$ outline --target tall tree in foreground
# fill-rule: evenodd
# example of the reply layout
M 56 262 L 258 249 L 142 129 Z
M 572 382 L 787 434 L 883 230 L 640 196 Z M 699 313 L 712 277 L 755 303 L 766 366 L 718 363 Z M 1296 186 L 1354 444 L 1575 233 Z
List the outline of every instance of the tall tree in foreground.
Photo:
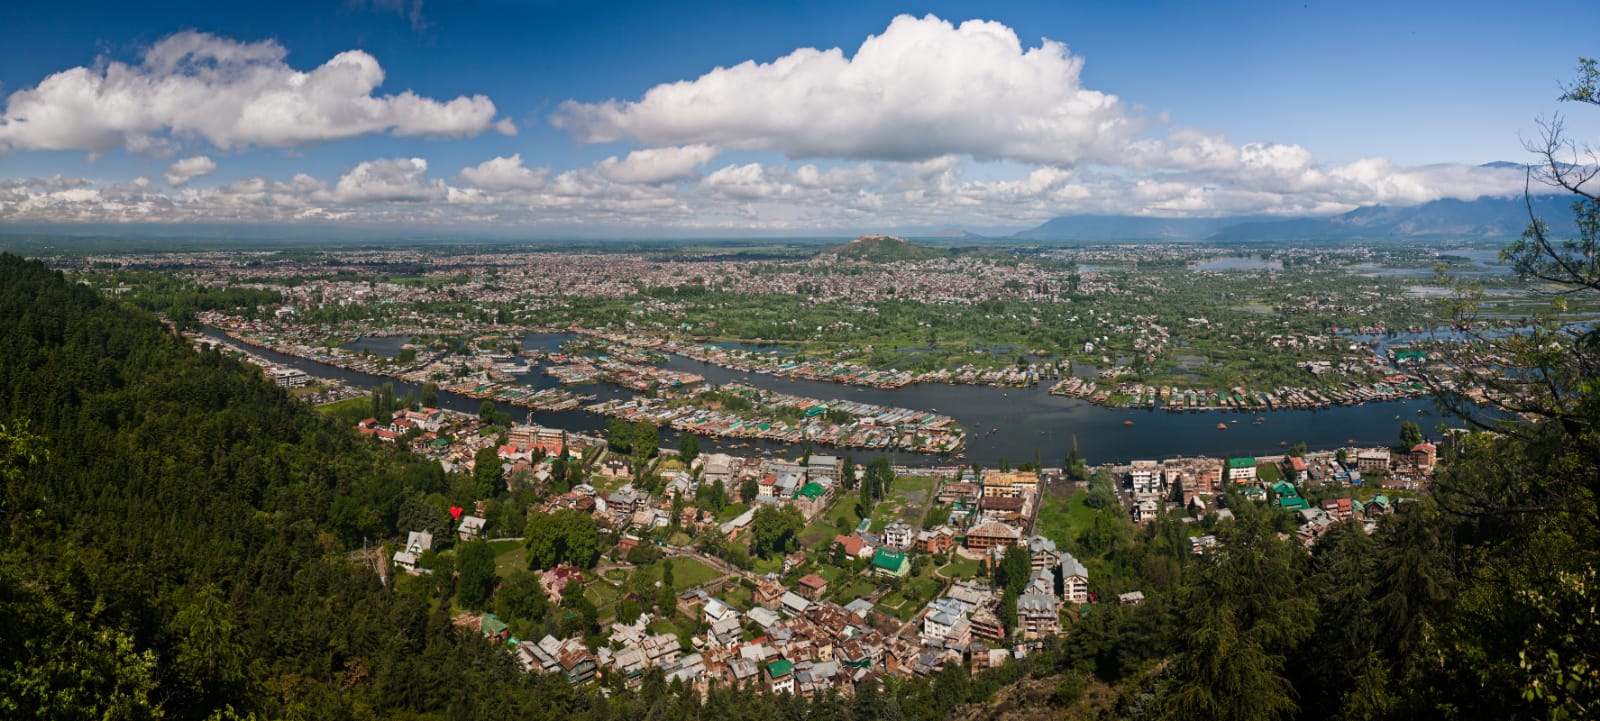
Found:
M 1524 320 L 1524 327 L 1513 333 L 1494 333 L 1478 313 L 1482 292 L 1468 287 L 1453 304 L 1455 329 L 1473 341 L 1447 359 L 1458 372 L 1439 391 L 1475 424 L 1496 431 L 1463 439 L 1451 451 L 1451 470 L 1440 478 L 1432 498 L 1439 506 L 1437 521 L 1418 533 L 1436 534 L 1434 545 L 1407 542 L 1407 550 L 1427 557 L 1412 561 L 1412 580 L 1427 583 L 1390 595 L 1394 607 L 1415 603 L 1408 594 L 1441 581 L 1448 586 L 1434 609 L 1397 628 L 1403 647 L 1391 649 L 1398 668 L 1413 667 L 1416 683 L 1406 685 L 1431 698 L 1417 704 L 1467 717 L 1516 716 L 1534 712 L 1548 718 L 1582 718 L 1600 714 L 1600 630 L 1595 618 L 1600 596 L 1594 569 L 1600 566 L 1600 324 L 1567 314 L 1572 301 L 1600 299 L 1600 158 L 1595 147 L 1570 140 L 1560 117 L 1541 122 L 1543 137 L 1528 147 L 1540 160 L 1529 170 L 1531 222 L 1522 237 L 1502 254 L 1523 277 L 1535 281 L 1551 297 L 1547 309 Z M 1600 70 L 1594 60 L 1582 59 L 1577 82 L 1564 89 L 1561 100 L 1600 107 Z M 1535 217 L 1531 188 L 1536 181 L 1573 198 L 1571 220 Z M 1471 406 L 1452 389 L 1484 388 L 1482 406 Z M 1469 705 L 1445 689 L 1471 689 Z

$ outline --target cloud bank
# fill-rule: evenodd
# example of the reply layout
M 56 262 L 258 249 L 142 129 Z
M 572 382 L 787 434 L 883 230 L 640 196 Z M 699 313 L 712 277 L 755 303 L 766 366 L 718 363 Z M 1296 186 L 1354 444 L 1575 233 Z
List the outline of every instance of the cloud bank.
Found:
M 852 57 L 837 49 L 802 48 L 770 63 L 745 62 L 730 68 L 717 68 L 699 78 L 655 86 L 636 101 L 564 102 L 551 121 L 585 143 L 633 140 L 649 145 L 697 143 L 743 150 L 778 151 L 792 158 L 844 157 L 884 160 L 923 160 L 951 153 L 982 159 L 1006 159 L 1055 164 L 1111 160 L 1111 153 L 1132 141 L 1142 125 L 1115 96 L 1081 87 L 1082 59 L 1071 55 L 1063 44 L 1045 39 L 1039 47 L 1024 48 L 1013 30 L 999 23 L 974 20 L 955 25 L 930 15 L 921 19 L 902 15 L 881 34 L 868 37 Z
M 219 166 L 209 155 L 197 154 L 145 171 L 166 181 L 165 189 L 143 177 L 121 183 L 62 177 L 0 180 L 0 222 L 352 222 L 630 228 L 643 235 L 662 228 L 818 231 L 956 225 L 1025 227 L 1062 214 L 1121 214 L 1163 217 L 1327 215 L 1371 204 L 1403 205 L 1521 193 L 1524 174 L 1515 168 L 1447 164 L 1403 168 L 1377 156 L 1337 165 L 1321 162 L 1302 145 L 1264 139 L 1244 142 L 1149 115 L 1080 81 L 1084 60 L 1053 39 L 1029 47 L 1001 23 L 902 16 L 851 52 L 801 48 L 769 62 L 750 61 L 646 89 L 637 99 L 563 102 L 550 121 L 583 144 L 627 144 L 597 163 L 559 169 L 510 147 L 451 172 L 410 150 L 331 171 L 274 178 L 258 175 L 203 188 Z M 10 96 L 0 117 L 0 150 L 128 150 L 162 155 L 201 142 L 228 153 L 230 171 L 257 148 L 293 148 L 370 134 L 452 139 L 515 130 L 483 95 L 436 101 L 410 92 L 377 96 L 385 72 L 370 54 L 349 50 L 306 72 L 285 64 L 286 50 L 274 41 L 246 43 L 190 31 L 161 40 L 132 65 L 113 63 L 65 70 Z
M 458 138 L 478 135 L 492 129 L 514 133 L 509 121 L 495 119 L 495 104 L 480 94 L 441 102 L 406 91 L 390 95 L 373 95 L 386 77 L 376 58 L 360 50 L 344 51 L 311 71 L 297 71 L 284 61 L 287 51 L 275 41 L 243 42 L 192 31 L 169 36 L 148 49 L 137 64 L 109 62 L 100 67 L 76 67 L 49 75 L 37 85 L 11 94 L 0 117 L 0 149 L 105 151 L 120 147 L 135 152 L 165 152 L 196 138 L 224 150 L 252 147 L 292 147 L 385 132 L 400 136 Z

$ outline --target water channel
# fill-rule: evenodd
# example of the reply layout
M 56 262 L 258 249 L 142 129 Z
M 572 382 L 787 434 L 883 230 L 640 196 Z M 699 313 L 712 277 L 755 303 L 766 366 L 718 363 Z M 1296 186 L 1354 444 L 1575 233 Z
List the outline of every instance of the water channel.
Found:
M 1338 448 L 1351 440 L 1360 445 L 1393 445 L 1403 421 L 1414 420 L 1431 436 L 1442 417 L 1430 400 L 1415 400 L 1313 410 L 1287 410 L 1256 413 L 1210 412 L 1172 413 L 1154 410 L 1101 408 L 1082 400 L 1049 395 L 1045 384 L 1034 388 L 1008 389 L 960 385 L 920 384 L 897 389 L 879 389 L 745 373 L 671 355 L 666 368 L 700 374 L 711 383 L 739 382 L 777 392 L 828 400 L 846 400 L 935 411 L 953 417 L 967 429 L 966 459 L 993 467 L 1002 457 L 1014 464 L 1038 459 L 1045 465 L 1058 465 L 1073 444 L 1093 463 L 1190 455 L 1262 455 L 1282 452 L 1284 443 L 1306 442 L 1313 450 Z M 252 346 L 251 352 L 316 376 L 340 379 L 354 387 L 367 388 L 391 382 L 399 395 L 422 392 L 420 387 L 387 377 L 348 370 Z M 576 411 L 531 413 L 535 423 L 582 432 L 598 431 L 606 424 L 602 416 Z M 759 451 L 794 457 L 799 451 L 789 444 L 753 441 L 714 442 L 706 439 L 701 447 L 751 455 Z M 574 391 L 604 399 L 629 397 L 632 393 L 608 384 L 573 386 Z M 529 334 L 523 347 L 554 350 L 572 334 Z M 452 410 L 476 413 L 481 401 L 441 391 L 441 404 Z M 956 463 L 936 456 L 900 453 L 895 458 L 900 463 Z M 554 379 L 536 370 L 522 381 L 539 389 L 558 386 Z M 499 403 L 499 407 L 519 420 L 529 417 L 529 409 Z M 818 453 L 856 454 L 859 460 L 872 453 L 864 450 L 818 448 Z M 663 430 L 663 446 L 676 445 L 676 432 Z M 207 336 L 227 338 L 221 331 L 207 327 Z

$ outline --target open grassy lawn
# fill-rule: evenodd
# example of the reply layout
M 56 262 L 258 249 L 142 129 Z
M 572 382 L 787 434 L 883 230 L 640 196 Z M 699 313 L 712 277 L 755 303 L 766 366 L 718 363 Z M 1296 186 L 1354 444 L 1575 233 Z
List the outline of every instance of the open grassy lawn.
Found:
M 737 585 L 722 593 L 716 595 L 717 598 L 734 606 L 742 611 L 748 610 L 754 606 L 753 597 L 753 591 L 741 585 Z
M 902 621 L 908 620 L 923 608 L 940 591 L 941 585 L 935 578 L 908 578 L 903 581 L 900 590 L 889 593 L 880 600 L 878 609 Z
M 603 582 L 593 582 L 586 585 L 585 590 L 585 596 L 600 609 L 617 600 L 621 595 L 619 589 Z
M 1066 543 L 1080 531 L 1090 526 L 1093 521 L 1095 510 L 1083 505 L 1088 491 L 1071 492 L 1063 489 L 1053 489 L 1046 492 L 1037 518 L 1036 527 L 1038 533 L 1060 544 Z
M 597 493 L 603 495 L 611 493 L 631 483 L 632 479 L 626 476 L 620 476 L 613 478 L 609 478 L 596 474 L 590 476 L 589 481 L 595 488 Z
M 673 584 L 675 593 L 701 585 L 722 575 L 719 571 L 694 558 L 688 557 L 680 557 L 673 559 L 663 559 L 658 565 L 670 560 L 673 565 Z M 659 579 L 662 571 L 658 567 L 650 569 L 653 578 Z
M 1257 474 L 1259 479 L 1263 482 L 1269 484 L 1275 483 L 1283 479 L 1277 464 L 1264 463 L 1257 466 Z
M 839 585 L 830 584 L 830 591 L 828 597 L 840 605 L 844 605 L 856 599 L 871 593 L 876 588 L 878 584 L 867 578 L 856 576 Z
M 946 577 L 954 579 L 969 579 L 978 577 L 981 566 L 981 562 L 975 559 L 968 559 L 957 556 L 952 562 L 940 568 L 939 572 Z
M 872 515 L 872 532 L 880 532 L 887 525 L 897 520 L 916 526 L 920 526 L 937 480 L 926 477 L 905 476 L 897 477 L 888 496 L 877 503 L 874 507 Z
M 775 556 L 770 559 L 752 558 L 752 571 L 758 575 L 764 575 L 770 573 L 780 573 L 783 568 L 783 557 Z
M 496 574 L 503 578 L 507 576 L 514 571 L 527 571 L 526 551 L 521 540 L 512 540 L 490 541 L 490 548 L 495 552 L 495 566 Z
M 716 514 L 716 520 L 720 523 L 730 521 L 749 509 L 747 505 L 740 503 L 734 503 L 726 506 L 720 512 Z
M 355 417 L 359 420 L 370 413 L 372 401 L 367 397 L 356 397 L 333 403 L 317 406 L 315 410 L 328 414 L 344 417 Z
M 802 531 L 798 539 L 802 548 L 822 550 L 830 546 L 835 535 L 848 535 L 858 522 L 855 511 L 857 495 L 847 494 L 834 502 L 830 508 Z

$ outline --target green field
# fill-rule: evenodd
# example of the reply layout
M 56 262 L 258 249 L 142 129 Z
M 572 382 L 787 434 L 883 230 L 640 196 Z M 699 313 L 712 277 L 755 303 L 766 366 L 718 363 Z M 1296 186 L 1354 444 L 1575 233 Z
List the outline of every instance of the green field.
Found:
M 841 584 L 830 584 L 830 589 L 828 597 L 838 604 L 843 605 L 870 593 L 877 588 L 878 584 L 871 579 L 854 575 Z
M 973 578 L 977 577 L 981 568 L 981 561 L 974 559 L 968 559 L 957 556 L 952 562 L 940 568 L 939 573 L 946 577 L 954 579 Z
M 659 580 L 661 573 L 661 564 L 670 560 L 673 566 L 674 592 L 680 592 L 703 584 L 723 575 L 719 571 L 694 558 L 688 557 L 681 557 L 672 559 L 664 559 L 654 566 L 643 571 L 651 574 L 654 579 Z
M 1280 471 L 1276 464 L 1267 463 L 1257 464 L 1257 474 L 1260 481 L 1269 484 L 1276 483 L 1282 479 Z
M 368 397 L 355 397 L 332 403 L 315 407 L 316 411 L 331 415 L 359 420 L 371 414 L 372 402 Z
M 803 530 L 799 537 L 801 547 L 821 550 L 829 547 L 835 535 L 846 535 L 854 529 L 858 522 L 855 512 L 857 494 L 846 493 L 835 501 L 825 514 Z
M 514 571 L 527 571 L 526 551 L 521 540 L 513 539 L 489 542 L 489 547 L 495 552 L 495 569 L 498 576 L 504 578 Z
M 1038 516 L 1035 528 L 1038 533 L 1060 544 L 1069 543 L 1079 531 L 1089 527 L 1093 521 L 1095 510 L 1084 505 L 1084 500 L 1087 496 L 1087 491 L 1079 491 L 1066 499 L 1064 490 L 1046 491 Z
M 748 610 L 754 605 L 753 600 L 753 592 L 749 589 L 742 586 L 735 586 L 727 591 L 717 595 L 719 599 L 732 605 L 742 611 Z
M 940 581 L 925 576 L 920 578 L 905 578 L 900 589 L 886 594 L 878 603 L 878 610 L 889 614 L 902 621 L 908 620 L 918 612 L 937 595 L 942 586 Z

